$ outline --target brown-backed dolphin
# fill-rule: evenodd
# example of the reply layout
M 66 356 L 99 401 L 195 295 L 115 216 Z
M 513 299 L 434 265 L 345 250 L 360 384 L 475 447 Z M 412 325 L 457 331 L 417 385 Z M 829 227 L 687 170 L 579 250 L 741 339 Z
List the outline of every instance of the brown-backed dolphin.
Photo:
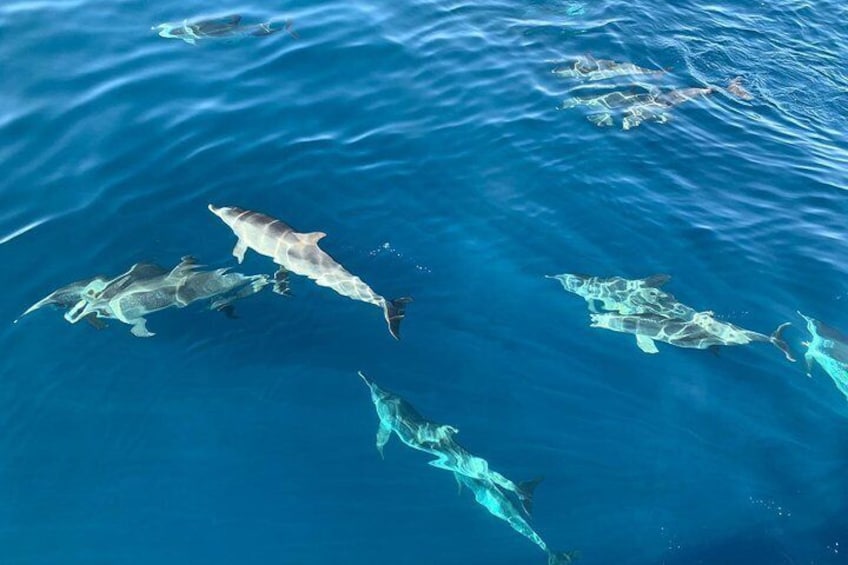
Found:
M 240 264 L 248 248 L 272 259 L 280 268 L 276 275 L 275 291 L 286 295 L 288 288 L 288 274 L 292 273 L 310 278 L 318 285 L 330 288 L 343 296 L 377 306 L 382 310 L 390 332 L 395 339 L 399 339 L 399 325 L 405 314 L 405 306 L 413 300 L 407 297 L 389 300 L 378 294 L 360 278 L 352 274 L 319 247 L 318 242 L 327 235 L 322 232 L 299 233 L 282 221 L 263 214 L 234 207 L 217 207 L 211 204 L 207 208 L 231 228 L 238 238 L 233 251 L 234 256 Z

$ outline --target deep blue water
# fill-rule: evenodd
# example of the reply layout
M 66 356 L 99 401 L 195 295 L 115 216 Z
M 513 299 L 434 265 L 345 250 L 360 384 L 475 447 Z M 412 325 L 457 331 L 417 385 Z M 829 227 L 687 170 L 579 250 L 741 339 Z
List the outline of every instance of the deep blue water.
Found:
M 393 439 L 382 461 L 373 444 L 378 421 L 357 369 L 413 402 L 427 417 L 457 426 L 464 444 L 511 478 L 546 477 L 537 491 L 533 524 L 552 547 L 581 550 L 583 563 L 641 565 L 706 563 L 827 564 L 848 563 L 848 403 L 821 370 L 810 379 L 767 344 L 724 349 L 719 356 L 660 345 L 660 355 L 644 355 L 629 336 L 589 328 L 585 304 L 543 276 L 566 271 L 637 277 L 670 273 L 669 291 L 694 307 L 766 334 L 787 319 L 796 325 L 787 335 L 797 352 L 805 335 L 797 309 L 848 331 L 845 220 L 848 183 L 848 29 L 844 4 L 836 1 L 715 2 L 415 1 L 234 3 L 55 0 L 0 4 L 0 211 L 0 352 L 0 564 L 114 564 L 544 564 L 544 554 L 457 490 L 452 477 Z M 325 231 L 324 249 L 387 296 L 414 295 L 399 344 L 390 338 L 377 310 L 298 278 L 290 300 L 267 292 L 240 303 L 237 321 L 196 307 L 151 315 L 152 339 L 137 339 L 117 322 L 100 332 L 45 310 L 11 324 L 25 308 L 59 286 L 97 273 L 116 274 L 143 259 L 171 266 L 188 253 L 213 266 L 232 266 L 233 234 L 205 209 L 209 202 L 255 209 L 282 218 L 301 231 Z M 661 82 L 672 87 L 720 85 L 741 74 L 755 99 L 741 102 L 723 92 L 676 108 L 669 124 L 646 124 L 632 131 L 596 128 L 580 110 L 557 110 L 573 84 L 550 74 L 557 62 L 583 53 L 672 70 Z M 284 35 L 192 46 L 151 33 L 154 23 L 236 12 L 249 22 L 293 18 L 299 39 Z M 271 261 L 249 252 L 243 272 L 272 272 Z

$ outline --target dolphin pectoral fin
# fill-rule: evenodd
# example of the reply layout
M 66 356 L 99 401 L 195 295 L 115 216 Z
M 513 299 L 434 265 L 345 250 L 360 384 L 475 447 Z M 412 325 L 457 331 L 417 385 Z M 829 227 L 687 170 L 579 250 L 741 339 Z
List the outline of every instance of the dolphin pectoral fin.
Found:
M 378 427 L 376 439 L 376 446 L 379 453 L 382 459 L 385 459 L 384 454 L 384 447 L 388 442 L 391 436 L 392 429 L 381 422 L 379 427 Z
M 130 323 L 132 323 L 131 333 L 137 337 L 151 337 L 155 335 L 146 328 L 146 319 L 142 318 L 138 318 L 137 320 L 131 320 Z
M 655 354 L 659 352 L 654 341 L 650 338 L 646 336 L 641 335 L 637 335 L 636 338 L 637 346 L 644 352 L 650 354 Z
M 600 313 L 596 305 L 596 303 L 594 299 L 588 298 L 586 300 L 588 309 L 590 313 L 595 314 L 596 314 Z
M 717 345 L 713 345 L 708 348 L 711 353 L 716 357 L 720 357 L 720 347 Z
M 246 243 L 239 237 L 233 249 L 232 254 L 240 265 L 243 261 L 246 252 L 248 247 Z
M 192 37 L 185 35 L 182 38 L 185 42 L 191 45 L 196 46 L 196 40 Z
M 457 495 L 461 495 L 462 493 L 463 488 L 463 484 L 458 473 L 454 472 L 454 477 L 457 484 Z
M 671 276 L 667 274 L 656 274 L 646 278 L 642 281 L 645 287 L 646 286 L 655 288 L 659 288 L 666 284 L 671 278 Z
M 384 307 L 384 316 L 387 322 L 391 334 L 396 340 L 400 340 L 399 333 L 399 329 L 400 323 L 405 316 L 405 306 L 414 300 L 409 297 L 403 297 L 392 300 L 384 300 L 383 309 Z
M 274 281 L 272 289 L 273 292 L 288 297 L 293 296 L 290 287 L 290 278 L 289 271 L 283 267 L 281 265 L 274 275 Z

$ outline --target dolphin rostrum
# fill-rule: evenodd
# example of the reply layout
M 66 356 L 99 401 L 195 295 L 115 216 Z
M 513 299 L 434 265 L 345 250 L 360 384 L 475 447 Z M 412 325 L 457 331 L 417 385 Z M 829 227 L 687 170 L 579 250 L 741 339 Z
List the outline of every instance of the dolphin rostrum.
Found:
M 283 222 L 263 214 L 234 207 L 216 207 L 210 204 L 208 208 L 231 228 L 238 238 L 232 253 L 240 264 L 248 247 L 272 259 L 280 267 L 276 275 L 275 291 L 281 294 L 287 294 L 289 272 L 312 279 L 318 285 L 330 288 L 343 296 L 374 305 L 382 309 L 390 334 L 398 340 L 400 323 L 405 315 L 405 306 L 413 299 L 406 297 L 389 300 L 373 291 L 364 281 L 349 272 L 318 246 L 318 242 L 327 235 L 322 232 L 299 233 Z
M 591 327 L 607 329 L 618 332 L 634 334 L 639 348 L 646 353 L 659 353 L 654 341 L 660 341 L 683 348 L 706 349 L 714 350 L 720 346 L 745 345 L 754 342 L 769 342 L 782 351 L 789 361 L 795 361 L 781 335 L 789 323 L 782 324 L 769 336 L 737 327 L 732 324 L 715 320 L 712 312 L 696 313 L 690 320 L 683 320 L 651 314 L 622 315 L 613 313 L 591 314 Z
M 831 377 L 839 391 L 848 399 L 848 337 L 837 330 L 815 319 L 798 312 L 799 315 L 805 319 L 807 329 L 811 335 L 811 341 L 802 343 L 806 347 L 805 358 L 808 376 L 811 376 L 813 366 L 815 362 Z

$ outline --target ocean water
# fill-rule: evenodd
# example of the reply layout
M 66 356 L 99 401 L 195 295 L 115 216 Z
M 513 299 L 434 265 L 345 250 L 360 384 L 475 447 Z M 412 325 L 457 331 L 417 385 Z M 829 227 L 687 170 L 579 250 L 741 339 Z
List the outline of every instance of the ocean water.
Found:
M 577 549 L 588 564 L 848 564 L 848 403 L 824 373 L 788 363 L 768 343 L 723 349 L 719 355 L 661 345 L 659 355 L 644 355 L 629 336 L 589 328 L 585 303 L 543 276 L 565 272 L 638 277 L 668 272 L 668 289 L 691 306 L 761 333 L 792 320 L 787 337 L 797 353 L 806 334 L 796 309 L 848 331 L 845 222 L 848 192 L 848 11 L 840 1 L 709 2 L 425 1 L 213 3 L 186 1 L 5 0 L 0 6 L 0 164 L 0 352 L 0 564 L 194 564 L 544 564 L 544 554 L 457 489 L 452 477 L 394 439 L 381 460 L 374 446 L 377 417 L 357 369 L 409 400 L 427 417 L 459 427 L 462 443 L 512 479 L 546 478 L 536 491 L 533 525 L 552 548 Z M 172 266 L 187 253 L 214 267 L 234 266 L 232 233 L 205 209 L 208 203 L 246 207 L 282 218 L 300 231 L 324 231 L 323 248 L 387 297 L 413 295 L 399 342 L 392 341 L 377 310 L 296 278 L 291 299 L 265 292 L 240 303 L 235 321 L 197 306 L 154 314 L 147 325 L 157 336 L 138 340 L 121 323 L 102 330 L 66 324 L 58 311 L 41 310 L 13 324 L 22 311 L 57 287 L 96 274 L 118 274 L 140 260 Z M 740 75 L 755 98 L 742 101 L 724 92 L 674 108 L 668 124 L 649 123 L 629 131 L 592 125 L 581 109 L 559 110 L 576 85 L 551 74 L 558 62 L 586 53 L 670 71 L 652 83 L 669 87 L 719 86 Z M 293 20 L 296 33 L 192 45 L 155 36 L 152 24 L 238 12 L 249 22 Z M 272 273 L 271 261 L 250 251 L 241 271 Z

